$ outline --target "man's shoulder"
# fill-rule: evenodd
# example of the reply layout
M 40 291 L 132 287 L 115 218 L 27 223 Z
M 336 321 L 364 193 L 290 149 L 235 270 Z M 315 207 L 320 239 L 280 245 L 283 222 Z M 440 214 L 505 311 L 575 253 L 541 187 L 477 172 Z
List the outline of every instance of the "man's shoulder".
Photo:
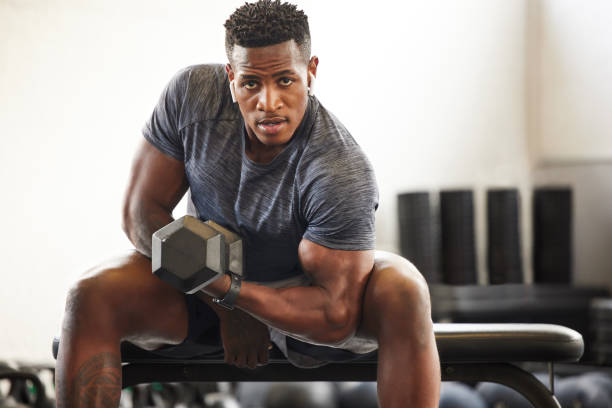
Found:
M 320 105 L 317 111 L 316 118 L 301 161 L 302 182 L 314 181 L 322 176 L 326 179 L 336 179 L 336 177 L 351 174 L 357 177 L 368 175 L 374 171 L 365 153 L 347 129 L 334 114 Z
M 227 77 L 224 65 L 220 64 L 198 64 L 183 68 L 175 75 L 174 79 L 177 88 L 183 91 L 176 97 L 181 99 L 182 110 L 181 115 L 181 128 L 195 122 L 203 120 L 221 120 L 234 118 L 236 113 L 232 106 Z
M 224 65 L 216 63 L 209 63 L 205 64 L 197 64 L 186 66 L 178 70 L 174 76 L 175 80 L 182 81 L 188 81 L 200 79 L 205 79 L 214 80 L 222 74 L 225 75 L 225 70 Z
M 184 90 L 186 98 L 193 97 L 194 101 L 203 97 L 209 98 L 222 98 L 227 92 L 228 85 L 227 76 L 223 64 L 199 64 L 185 67 L 176 74 L 174 79 Z
M 360 162 L 359 165 L 368 165 L 366 155 L 351 134 L 338 118 L 331 112 L 319 104 L 316 117 L 308 143 L 307 152 L 311 159 L 318 161 L 325 161 L 329 159 L 337 160 L 352 159 L 362 159 L 366 162 Z

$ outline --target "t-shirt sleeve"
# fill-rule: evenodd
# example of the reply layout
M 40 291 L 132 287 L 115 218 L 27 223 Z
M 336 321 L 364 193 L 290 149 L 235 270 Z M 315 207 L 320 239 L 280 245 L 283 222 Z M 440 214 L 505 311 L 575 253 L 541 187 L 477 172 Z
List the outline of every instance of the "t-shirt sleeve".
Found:
M 186 69 L 179 72 L 172 78 L 163 91 L 156 106 L 155 107 L 151 116 L 145 124 L 143 128 L 143 135 L 145 139 L 166 154 L 178 160 L 184 160 L 184 149 L 180 135 L 180 117 L 183 101 L 185 97 L 189 73 Z
M 369 250 L 375 248 L 375 214 L 378 204 L 378 191 L 373 170 L 368 161 L 359 150 L 356 154 L 346 156 L 344 159 L 326 160 L 318 160 L 319 166 L 315 166 L 310 172 L 310 182 L 305 190 L 304 209 L 303 213 L 306 223 L 306 229 L 303 237 L 318 244 L 332 249 L 347 250 Z

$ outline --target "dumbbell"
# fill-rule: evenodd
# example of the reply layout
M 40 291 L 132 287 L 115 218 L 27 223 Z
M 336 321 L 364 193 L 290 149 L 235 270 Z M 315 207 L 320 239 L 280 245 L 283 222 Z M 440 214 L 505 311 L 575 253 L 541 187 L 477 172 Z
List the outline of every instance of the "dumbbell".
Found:
M 212 221 L 203 222 L 196 218 L 189 216 L 184 216 L 174 221 L 155 232 L 152 238 L 152 269 L 154 274 L 180 291 L 191 294 L 200 290 L 228 272 L 244 277 L 244 249 L 242 237 Z

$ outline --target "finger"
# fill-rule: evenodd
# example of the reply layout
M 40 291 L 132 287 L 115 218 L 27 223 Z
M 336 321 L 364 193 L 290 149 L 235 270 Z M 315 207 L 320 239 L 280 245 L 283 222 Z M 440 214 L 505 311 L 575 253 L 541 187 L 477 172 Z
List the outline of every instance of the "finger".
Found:
M 248 354 L 247 361 L 247 366 L 251 369 L 257 368 L 256 367 L 258 363 L 258 356 L 257 352 L 251 352 Z
M 268 364 L 269 356 L 269 349 L 271 348 L 264 348 L 260 350 L 257 357 L 258 365 L 264 365 Z
M 227 364 L 234 365 L 240 367 L 240 355 L 230 350 L 226 351 L 224 355 L 225 359 L 225 363 Z
M 247 358 L 245 353 L 241 353 L 237 355 L 234 361 L 234 365 L 235 365 L 240 368 L 245 368 L 246 366 L 246 362 Z

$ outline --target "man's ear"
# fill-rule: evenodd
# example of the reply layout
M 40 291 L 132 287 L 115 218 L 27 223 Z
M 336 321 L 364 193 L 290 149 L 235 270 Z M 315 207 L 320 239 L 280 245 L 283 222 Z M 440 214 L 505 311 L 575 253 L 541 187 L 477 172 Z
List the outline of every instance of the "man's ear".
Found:
M 308 75 L 309 79 L 311 75 L 316 78 L 317 69 L 319 62 L 319 60 L 317 56 L 312 56 L 308 64 L 307 71 L 308 69 Z M 310 83 L 307 85 L 310 86 Z
M 235 90 L 235 85 L 234 78 L 235 76 L 230 64 L 228 62 L 225 67 L 226 72 L 228 76 L 230 92 L 231 96 L 232 102 L 235 103 L 237 102 Z
M 234 79 L 234 73 L 232 68 L 230 64 L 228 62 L 225 67 L 225 70 L 228 76 L 229 81 L 233 81 Z

